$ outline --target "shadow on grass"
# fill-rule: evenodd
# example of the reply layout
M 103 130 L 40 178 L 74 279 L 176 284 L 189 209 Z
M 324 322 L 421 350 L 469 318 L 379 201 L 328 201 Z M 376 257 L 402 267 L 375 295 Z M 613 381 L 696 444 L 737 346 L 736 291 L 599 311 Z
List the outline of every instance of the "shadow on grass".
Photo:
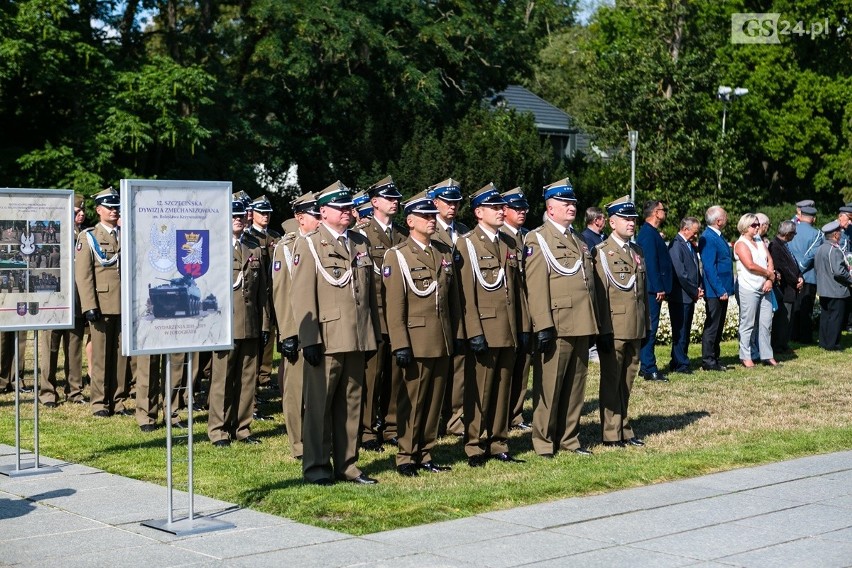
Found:
M 631 425 L 637 433 L 638 436 L 645 436 L 663 433 L 677 430 L 681 430 L 694 423 L 711 415 L 706 411 L 692 411 L 680 414 L 668 415 L 660 415 L 648 414 L 642 415 L 636 418 L 631 418 Z

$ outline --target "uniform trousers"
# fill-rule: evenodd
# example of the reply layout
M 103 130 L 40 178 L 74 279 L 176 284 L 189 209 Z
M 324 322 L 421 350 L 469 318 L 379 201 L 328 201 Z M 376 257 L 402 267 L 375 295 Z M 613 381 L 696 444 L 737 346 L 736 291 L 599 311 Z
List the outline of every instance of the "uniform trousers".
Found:
M 600 418 L 602 429 L 602 439 L 606 442 L 626 440 L 635 437 L 628 420 L 628 406 L 633 383 L 639 368 L 639 359 L 640 339 L 628 340 L 614 339 L 614 351 L 610 353 L 600 353 L 601 374 L 599 396 Z
M 260 342 L 257 338 L 235 339 L 235 348 L 229 351 L 217 351 L 213 353 L 213 359 L 211 383 L 208 399 L 209 412 L 208 419 L 208 437 L 211 442 L 232 439 L 241 440 L 250 437 L 257 376 L 257 364 Z
M 358 440 L 361 421 L 362 396 L 365 367 L 365 357 L 363 351 L 324 354 L 317 366 L 304 364 L 304 396 L 305 406 L 303 426 L 303 478 L 309 482 L 333 478 L 350 480 L 360 476 L 362 472 L 356 465 L 358 454 Z
M 14 373 L 12 369 L 13 362 L 15 355 L 15 332 L 2 332 L 0 335 L 0 390 L 5 390 L 11 386 L 14 382 Z M 25 330 L 18 332 L 18 376 L 23 377 L 27 332 Z
M 135 417 L 139 426 L 156 424 L 161 407 L 165 415 L 164 395 L 166 386 L 165 375 L 165 358 L 169 357 L 169 362 L 171 382 L 171 424 L 180 422 L 178 413 L 184 388 L 184 365 L 186 356 L 183 352 L 169 355 L 148 355 L 131 357 L 131 369 L 136 380 Z
M 466 427 L 465 442 L 465 452 L 468 457 L 508 452 L 508 436 L 511 382 L 515 358 L 515 347 L 492 348 L 475 356 L 474 370 L 465 387 L 465 398 L 464 419 Z
M 397 405 L 398 431 L 398 452 L 396 456 L 396 466 L 432 462 L 431 452 L 437 440 L 441 409 L 447 378 L 450 371 L 450 356 L 434 358 L 417 358 L 402 371 Z
M 824 349 L 831 350 L 841 350 L 840 340 L 845 321 L 845 311 L 848 298 L 830 298 L 821 296 L 819 300 L 821 310 L 819 324 L 819 346 Z
M 581 447 L 579 439 L 579 423 L 583 408 L 588 367 L 589 336 L 557 337 L 555 349 L 551 355 L 538 354 L 541 361 L 541 373 L 533 372 L 533 396 L 534 402 L 532 430 L 533 447 L 537 454 L 553 454 L 560 449 L 570 451 Z
M 517 426 L 524 423 L 523 410 L 527 392 L 531 362 L 531 355 L 528 353 L 517 353 L 513 367 L 509 399 L 510 403 L 509 426 Z
M 282 409 L 289 441 L 291 454 L 294 458 L 300 458 L 303 454 L 302 428 L 304 411 L 303 390 L 304 359 L 300 353 L 295 363 L 291 363 L 283 358 L 279 366 L 279 388 L 282 394 Z
M 442 418 L 447 433 L 457 436 L 463 436 L 465 431 L 463 420 L 464 394 L 465 378 L 472 368 L 472 364 L 468 359 L 468 351 L 465 347 L 462 352 L 452 357 L 452 375 L 448 380 L 448 384 L 445 390 L 442 411 Z
M 129 378 L 127 358 L 121 354 L 121 315 L 102 315 L 98 321 L 90 323 L 90 334 L 92 342 L 92 359 L 89 363 L 89 373 L 91 380 L 90 400 L 93 413 L 103 410 L 113 413 L 124 410 L 124 403 L 129 395 Z
M 82 356 L 84 329 L 84 320 L 80 318 L 75 318 L 75 328 L 64 330 L 46 330 L 39 333 L 40 363 L 39 399 L 42 404 L 50 402 L 58 403 L 57 383 L 56 377 L 60 344 L 63 344 L 66 383 L 63 391 L 67 401 L 83 402 Z
M 388 336 L 384 335 L 382 340 L 377 346 L 377 353 L 367 361 L 364 385 L 364 406 L 362 414 L 361 439 L 362 443 L 377 440 L 379 433 L 377 427 L 377 419 L 381 421 L 383 435 L 385 440 L 397 436 L 396 413 L 396 400 L 391 397 L 398 393 L 399 372 L 397 367 L 393 364 Z M 395 378 L 397 382 L 396 388 L 392 385 Z
M 270 340 L 265 345 L 259 342 L 259 356 L 257 366 L 257 386 L 266 386 L 271 384 L 272 376 L 272 364 L 274 353 L 274 341 Z M 270 322 L 270 338 L 277 337 L 276 326 L 273 318 Z M 272 300 L 268 300 L 270 306 Z

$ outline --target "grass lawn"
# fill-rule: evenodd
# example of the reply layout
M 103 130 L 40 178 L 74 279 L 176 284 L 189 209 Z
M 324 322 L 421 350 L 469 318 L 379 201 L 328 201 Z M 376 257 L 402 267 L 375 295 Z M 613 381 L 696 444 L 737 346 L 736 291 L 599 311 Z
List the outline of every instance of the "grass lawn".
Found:
M 597 399 L 599 366 L 591 364 L 581 434 L 582 441 L 593 446 L 594 457 L 560 454 L 553 460 L 540 459 L 533 453 L 529 433 L 512 432 L 511 451 L 528 462 L 521 464 L 488 463 L 484 468 L 468 468 L 460 439 L 442 438 L 435 454 L 436 461 L 454 466 L 454 471 L 405 479 L 394 472 L 392 447 L 382 453 L 362 452 L 359 464 L 366 473 L 379 479 L 379 485 L 370 487 L 339 483 L 332 487 L 307 486 L 301 483 L 301 464 L 289 456 L 278 398 L 263 409 L 275 415 L 275 422 L 255 422 L 254 433 L 264 441 L 259 447 L 236 444 L 226 449 L 213 448 L 206 440 L 206 412 L 195 413 L 195 492 L 301 522 L 356 535 L 470 516 L 478 513 L 690 477 L 711 472 L 852 448 L 852 366 L 847 352 L 826 352 L 814 347 L 804 347 L 777 368 L 744 369 L 738 365 L 736 342 L 723 343 L 723 363 L 735 366 L 727 374 L 698 371 L 691 375 L 671 375 L 669 385 L 636 380 L 630 406 L 634 431 L 648 442 L 646 448 L 605 448 L 601 446 Z M 56 409 L 43 409 L 40 414 L 40 448 L 43 455 L 97 467 L 113 473 L 165 485 L 165 429 L 144 435 L 131 418 L 94 419 L 88 407 L 64 404 Z M 0 395 L 0 442 L 14 445 L 13 394 Z M 661 368 L 669 360 L 667 346 L 656 351 Z M 31 440 L 31 422 L 22 422 L 22 441 Z M 25 395 L 24 417 L 32 416 L 31 395 Z M 701 347 L 692 345 L 693 363 Z M 846 348 L 852 346 L 852 338 L 844 337 Z

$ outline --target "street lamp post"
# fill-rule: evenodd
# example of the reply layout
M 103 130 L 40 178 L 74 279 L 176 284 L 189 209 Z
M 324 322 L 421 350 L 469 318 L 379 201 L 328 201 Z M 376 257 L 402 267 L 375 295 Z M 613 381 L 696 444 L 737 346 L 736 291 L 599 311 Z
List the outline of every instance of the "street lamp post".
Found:
M 717 92 L 717 99 L 723 101 L 722 132 L 722 141 L 724 142 L 726 130 L 726 113 L 728 104 L 737 98 L 748 94 L 748 89 L 739 87 L 733 88 L 726 86 L 719 86 Z M 721 185 L 723 170 L 721 163 L 720 166 L 717 181 L 717 190 L 721 193 Z
M 636 151 L 638 143 L 638 131 L 634 130 L 628 130 L 628 141 L 631 152 L 631 202 L 635 203 L 635 181 L 636 159 Z

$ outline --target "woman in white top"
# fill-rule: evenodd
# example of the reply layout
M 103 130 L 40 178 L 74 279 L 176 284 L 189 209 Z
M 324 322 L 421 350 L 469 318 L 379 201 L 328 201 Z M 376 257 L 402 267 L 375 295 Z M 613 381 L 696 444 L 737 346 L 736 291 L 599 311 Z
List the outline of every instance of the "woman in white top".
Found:
M 761 225 L 756 215 L 748 213 L 740 218 L 737 227 L 741 235 L 734 245 L 734 252 L 737 263 L 737 294 L 740 311 L 739 316 L 739 355 L 743 365 L 748 368 L 754 367 L 751 346 L 755 334 L 763 363 L 772 366 L 777 366 L 771 346 L 771 326 L 773 315 L 771 301 L 768 295 L 772 290 L 775 274 L 773 262 L 762 239 L 755 240 Z

